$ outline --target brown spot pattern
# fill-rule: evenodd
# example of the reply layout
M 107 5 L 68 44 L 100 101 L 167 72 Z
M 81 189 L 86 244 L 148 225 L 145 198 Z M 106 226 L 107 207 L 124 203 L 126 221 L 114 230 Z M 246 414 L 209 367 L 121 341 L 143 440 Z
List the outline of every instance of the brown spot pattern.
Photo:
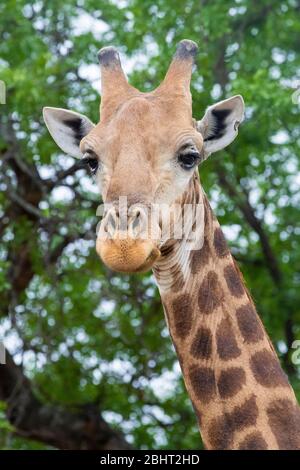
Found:
M 264 338 L 264 333 L 261 325 L 258 319 L 257 314 L 253 306 L 249 303 L 244 305 L 237 309 L 236 313 L 238 325 L 241 333 L 246 343 L 255 343 L 259 341 Z
M 220 227 L 217 227 L 214 233 L 214 246 L 216 253 L 218 257 L 222 258 L 228 255 L 229 251 L 228 246 L 223 233 Z
M 257 431 L 255 431 L 246 436 L 246 437 L 240 444 L 238 449 L 241 450 L 267 450 L 268 448 L 267 444 L 261 433 Z
M 220 323 L 217 329 L 216 335 L 217 349 L 218 354 L 221 359 L 226 361 L 231 359 L 236 358 L 241 354 L 241 351 L 237 344 L 231 322 L 229 318 L 224 318 Z
M 279 399 L 274 401 L 268 406 L 267 412 L 269 424 L 278 444 L 279 448 L 282 450 L 300 450 L 300 410 L 298 406 L 289 399 Z
M 257 382 L 266 387 L 287 386 L 289 385 L 286 375 L 281 368 L 279 362 L 277 358 L 274 354 L 267 350 L 264 350 L 257 352 L 251 357 L 250 362 L 251 369 L 255 378 Z
M 236 267 L 232 264 L 233 265 L 228 265 L 224 270 L 224 274 L 227 285 L 232 295 L 239 298 L 240 297 L 244 294 L 245 290 L 239 274 L 237 271 Z
M 192 314 L 191 299 L 188 294 L 181 294 L 175 298 L 172 304 L 172 308 L 174 319 L 174 325 L 176 333 L 179 338 L 184 339 L 189 333 L 191 328 L 192 322 Z
M 222 371 L 219 378 L 217 386 L 218 386 L 218 390 L 221 398 L 228 398 L 233 396 L 237 394 L 241 389 L 246 382 L 246 378 L 245 373 L 243 369 L 239 367 L 232 367 Z
M 190 253 L 190 265 L 191 273 L 194 274 L 199 273 L 208 262 L 210 257 L 210 251 L 209 244 L 207 238 L 208 237 L 205 237 L 203 247 L 199 250 L 192 250 Z
M 208 433 L 210 442 L 214 449 L 228 449 L 232 444 L 234 433 L 236 431 L 240 431 L 249 426 L 255 425 L 258 415 L 258 409 L 254 394 L 241 405 L 234 408 L 231 413 L 226 413 L 222 416 L 213 419 L 209 427 Z
M 216 392 L 216 388 L 215 377 L 213 369 L 208 367 L 199 367 L 195 365 L 191 367 L 189 373 L 189 377 L 195 394 L 200 401 L 204 403 L 207 403 L 213 399 L 214 399 Z
M 191 355 L 198 359 L 207 359 L 211 357 L 212 351 L 212 335 L 210 330 L 206 327 L 199 327 L 192 343 L 190 351 Z
M 232 428 L 237 431 L 241 431 L 246 427 L 257 424 L 256 422 L 258 415 L 258 408 L 256 402 L 255 396 L 253 395 L 241 405 L 234 408 L 230 415 L 230 420 L 232 424 Z
M 224 450 L 232 447 L 233 433 L 231 428 L 230 423 L 225 415 L 218 418 L 213 419 L 209 427 L 208 432 L 209 440 L 213 449 L 218 450 Z
M 209 271 L 202 282 L 199 289 L 198 299 L 198 303 L 199 307 L 201 313 L 207 314 L 211 314 L 215 309 L 221 305 L 224 295 L 223 290 L 219 282 L 217 274 L 213 271 Z

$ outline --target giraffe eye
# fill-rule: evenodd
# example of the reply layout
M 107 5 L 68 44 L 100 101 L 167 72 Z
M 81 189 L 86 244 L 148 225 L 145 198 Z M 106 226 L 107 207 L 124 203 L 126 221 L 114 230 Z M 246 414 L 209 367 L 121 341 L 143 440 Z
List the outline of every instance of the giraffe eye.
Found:
M 183 153 L 178 156 L 178 160 L 181 167 L 186 170 L 189 170 L 193 168 L 199 163 L 200 159 L 200 154 L 197 152 L 190 152 L 186 153 Z
M 82 159 L 82 162 L 89 167 L 92 173 L 95 174 L 97 171 L 99 166 L 99 162 L 98 157 L 91 153 L 86 152 L 88 153 L 85 153 Z

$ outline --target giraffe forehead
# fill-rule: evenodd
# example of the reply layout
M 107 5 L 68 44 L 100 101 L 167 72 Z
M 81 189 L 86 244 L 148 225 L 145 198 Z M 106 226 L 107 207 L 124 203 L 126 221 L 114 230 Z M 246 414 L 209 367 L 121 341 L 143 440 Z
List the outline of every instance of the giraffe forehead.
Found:
M 185 103 L 178 100 L 168 99 L 157 97 L 151 94 L 142 93 L 123 102 L 115 112 L 107 119 L 101 120 L 84 140 L 85 144 L 97 148 L 100 153 L 119 154 L 122 149 L 133 151 L 135 150 L 140 151 L 143 147 L 154 156 L 156 150 L 163 150 L 174 149 L 184 144 L 189 141 L 194 143 L 201 148 L 202 144 L 202 140 L 201 136 L 194 127 L 190 108 Z

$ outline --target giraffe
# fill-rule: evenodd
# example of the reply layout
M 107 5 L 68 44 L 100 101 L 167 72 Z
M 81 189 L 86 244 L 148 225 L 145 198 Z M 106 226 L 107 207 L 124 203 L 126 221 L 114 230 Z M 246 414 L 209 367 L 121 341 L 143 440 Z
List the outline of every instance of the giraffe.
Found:
M 193 119 L 190 82 L 197 45 L 187 39 L 179 43 L 163 82 L 152 92 L 142 93 L 127 83 L 117 50 L 111 46 L 99 50 L 101 74 L 101 92 L 100 121 L 96 126 L 85 116 L 65 109 L 46 107 L 43 111 L 45 122 L 51 135 L 63 151 L 86 162 L 94 175 L 107 208 L 102 220 L 96 243 L 96 250 L 105 264 L 113 270 L 132 273 L 152 270 L 158 285 L 170 334 L 179 360 L 187 391 L 194 407 L 204 445 L 208 449 L 300 449 L 300 411 L 294 394 L 256 310 L 200 182 L 198 167 L 209 155 L 229 145 L 235 138 L 244 115 L 244 104 L 241 96 L 237 95 L 210 106 L 200 121 Z M 174 237 L 174 228 L 178 222 L 178 212 L 170 220 L 171 231 L 167 236 L 162 226 L 162 214 L 157 215 L 153 224 L 155 236 L 145 229 L 145 218 L 142 206 L 150 207 L 154 202 L 181 209 L 187 204 L 192 208 L 184 237 Z M 128 223 L 122 226 L 117 200 L 126 195 Z M 188 239 L 196 226 L 198 246 L 188 250 Z

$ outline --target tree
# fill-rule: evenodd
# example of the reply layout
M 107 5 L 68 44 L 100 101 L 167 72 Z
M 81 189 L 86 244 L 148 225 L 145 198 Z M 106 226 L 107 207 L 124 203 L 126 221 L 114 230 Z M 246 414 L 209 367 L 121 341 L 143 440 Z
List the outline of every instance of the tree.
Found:
M 297 365 L 291 361 L 292 344 L 299 336 L 299 277 L 294 273 L 300 261 L 297 221 L 299 217 L 299 174 L 297 154 L 299 143 L 299 103 L 294 93 L 299 75 L 299 2 L 295 0 L 277 1 L 221 0 L 213 1 L 158 2 L 133 0 L 124 2 L 67 0 L 63 2 L 17 0 L 1 4 L 0 79 L 5 82 L 7 91 L 6 105 L 0 105 L 0 148 L 1 160 L 0 183 L 1 238 L 0 261 L 0 332 L 9 351 L 6 366 L 0 365 L 0 443 L 3 448 L 128 448 L 197 448 L 200 442 L 194 415 L 183 385 L 175 355 L 166 327 L 159 298 L 151 275 L 120 276 L 107 270 L 96 257 L 94 247 L 99 197 L 90 177 L 79 162 L 61 154 L 46 131 L 41 112 L 43 105 L 70 108 L 88 115 L 95 123 L 98 119 L 99 89 L 96 53 L 101 46 L 114 43 L 127 58 L 125 62 L 132 84 L 144 91 L 159 85 L 178 41 L 184 38 L 195 40 L 201 46 L 192 84 L 194 115 L 200 119 L 206 106 L 219 99 L 238 93 L 244 96 L 247 108 L 246 119 L 234 144 L 202 165 L 200 169 L 201 179 L 243 272 L 268 331 L 277 349 L 296 392 L 300 394 Z

